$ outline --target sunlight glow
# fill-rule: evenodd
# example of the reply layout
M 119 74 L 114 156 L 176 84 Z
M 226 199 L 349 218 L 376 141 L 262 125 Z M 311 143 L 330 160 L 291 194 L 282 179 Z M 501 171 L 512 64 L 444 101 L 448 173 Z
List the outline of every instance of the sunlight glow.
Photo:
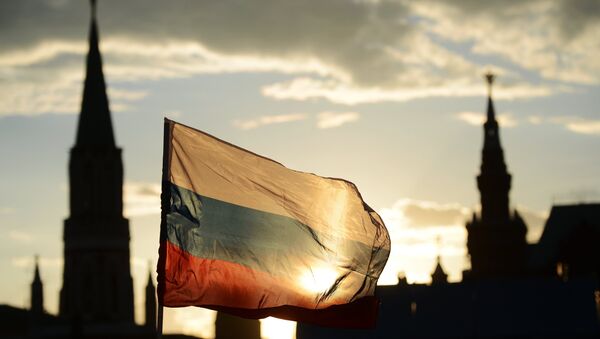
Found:
M 292 339 L 296 338 L 295 334 L 296 328 L 296 322 L 279 319 L 277 318 L 269 317 L 261 320 L 261 338 L 272 339 Z
M 337 273 L 334 269 L 326 267 L 317 267 L 305 272 L 299 280 L 302 287 L 311 292 L 317 293 L 321 293 L 327 291 L 335 282 L 337 277 Z

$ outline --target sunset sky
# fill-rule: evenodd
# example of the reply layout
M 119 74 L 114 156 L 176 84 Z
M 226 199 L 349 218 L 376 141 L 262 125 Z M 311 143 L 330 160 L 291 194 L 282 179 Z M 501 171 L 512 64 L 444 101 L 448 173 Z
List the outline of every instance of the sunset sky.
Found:
M 492 69 L 498 76 L 494 94 L 506 160 L 513 179 L 510 204 L 521 212 L 529 227 L 528 240 L 536 241 L 552 204 L 600 201 L 600 0 L 475 1 L 311 0 L 130 1 L 102 0 L 97 4 L 101 46 L 117 144 L 122 147 L 125 170 L 125 215 L 130 219 L 132 262 L 138 320 L 142 320 L 143 293 L 150 262 L 157 263 L 163 116 L 170 118 L 276 160 L 293 169 L 348 179 L 357 185 L 366 201 L 384 217 L 392 238 L 392 254 L 380 283 L 394 284 L 400 271 L 411 282 L 427 282 L 438 254 L 451 280 L 458 281 L 467 265 L 464 222 L 478 207 L 479 194 L 474 181 L 479 170 L 486 88 L 481 74 Z M 47 308 L 52 314 L 58 311 L 58 293 L 62 283 L 62 227 L 69 213 L 67 163 L 80 108 L 89 22 L 89 3 L 82 0 L 0 1 L 0 152 L 1 158 L 0 195 L 0 302 L 22 307 L 28 306 L 34 254 L 39 254 Z M 213 312 L 196 309 L 166 310 L 165 329 L 212 337 Z M 277 324 L 272 324 L 262 333 L 275 339 Z

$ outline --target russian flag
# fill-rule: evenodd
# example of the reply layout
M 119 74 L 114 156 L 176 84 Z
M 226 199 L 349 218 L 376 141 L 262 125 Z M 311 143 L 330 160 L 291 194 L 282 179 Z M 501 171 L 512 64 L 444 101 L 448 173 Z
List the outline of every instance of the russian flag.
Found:
M 390 253 L 390 239 L 382 219 L 362 199 L 355 185 L 342 179 L 326 178 L 289 169 L 276 162 L 184 125 L 165 119 L 161 229 L 158 271 L 158 295 L 160 304 L 168 307 L 199 306 L 250 318 L 276 317 L 326 326 L 365 328 L 374 327 L 377 315 L 378 302 L 374 295 L 376 284 Z

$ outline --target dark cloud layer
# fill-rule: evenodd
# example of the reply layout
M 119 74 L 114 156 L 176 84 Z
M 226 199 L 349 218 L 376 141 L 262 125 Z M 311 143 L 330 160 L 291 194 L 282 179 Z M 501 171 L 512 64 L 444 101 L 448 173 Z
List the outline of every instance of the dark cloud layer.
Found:
M 405 21 L 408 11 L 403 4 L 383 2 L 378 4 L 340 0 L 326 1 L 311 1 L 307 0 L 281 1 L 266 0 L 258 1 L 174 1 L 166 3 L 159 1 L 105 1 L 99 3 L 99 19 L 104 36 L 132 38 L 148 43 L 163 43 L 171 40 L 196 41 L 217 53 L 266 56 L 281 58 L 317 58 L 323 63 L 343 71 L 357 82 L 373 84 L 382 81 L 381 74 L 395 74 L 402 71 L 402 64 L 393 62 L 381 51 L 384 47 L 396 45 L 405 35 L 410 34 L 411 28 Z M 44 40 L 81 40 L 85 35 L 89 10 L 86 1 L 20 1 L 2 2 L 0 18 L 2 33 L 0 37 L 0 47 L 3 51 L 34 46 Z
M 129 80 L 171 78 L 209 72 L 271 71 L 297 74 L 296 79 L 263 87 L 263 95 L 278 99 L 323 99 L 346 104 L 392 100 L 400 101 L 433 96 L 471 96 L 483 93 L 479 74 L 489 65 L 477 59 L 482 56 L 500 57 L 545 79 L 590 84 L 600 81 L 600 62 L 593 56 L 600 52 L 596 33 L 600 32 L 598 1 L 587 0 L 462 1 L 338 0 L 319 1 L 309 0 L 231 0 L 209 1 L 178 0 L 166 2 L 157 0 L 103 0 L 98 3 L 98 15 L 110 79 Z M 62 92 L 74 92 L 68 83 L 58 86 L 31 74 L 36 66 L 42 67 L 54 63 L 53 71 L 65 68 L 73 72 L 74 68 L 64 62 L 70 54 L 83 54 L 89 19 L 89 3 L 82 0 L 21 0 L 0 2 L 0 79 L 11 84 L 5 93 L 40 93 L 38 86 L 62 88 Z M 518 73 L 497 68 L 503 75 L 504 88 L 497 97 L 515 98 L 549 95 L 563 88 L 552 83 L 534 84 Z M 36 106 L 22 104 L 18 112 L 61 110 L 65 108 L 43 102 Z M 470 48 L 463 52 L 451 45 L 464 42 Z M 50 101 L 62 102 L 58 94 Z M 47 79 L 56 78 L 49 70 Z M 29 102 L 25 95 L 18 102 Z M 6 99 L 10 106 L 19 104 Z

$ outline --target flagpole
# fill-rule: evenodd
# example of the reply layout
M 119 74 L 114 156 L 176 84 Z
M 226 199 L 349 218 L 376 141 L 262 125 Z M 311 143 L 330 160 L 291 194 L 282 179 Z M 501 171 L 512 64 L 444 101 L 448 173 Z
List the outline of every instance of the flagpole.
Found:
M 162 304 L 159 304 L 157 320 L 157 324 L 156 337 L 158 339 L 162 339 L 163 325 L 163 308 Z
M 157 284 L 158 308 L 156 332 L 157 339 L 161 339 L 163 330 L 163 318 L 164 308 L 163 304 L 164 290 L 164 281 L 166 258 L 166 250 L 164 242 L 166 239 L 166 217 L 170 202 L 170 193 L 167 183 L 169 179 L 170 147 L 170 141 L 172 130 L 172 122 L 165 117 L 164 122 L 163 158 L 161 190 L 161 218 L 159 242 L 159 259 L 157 263 Z

